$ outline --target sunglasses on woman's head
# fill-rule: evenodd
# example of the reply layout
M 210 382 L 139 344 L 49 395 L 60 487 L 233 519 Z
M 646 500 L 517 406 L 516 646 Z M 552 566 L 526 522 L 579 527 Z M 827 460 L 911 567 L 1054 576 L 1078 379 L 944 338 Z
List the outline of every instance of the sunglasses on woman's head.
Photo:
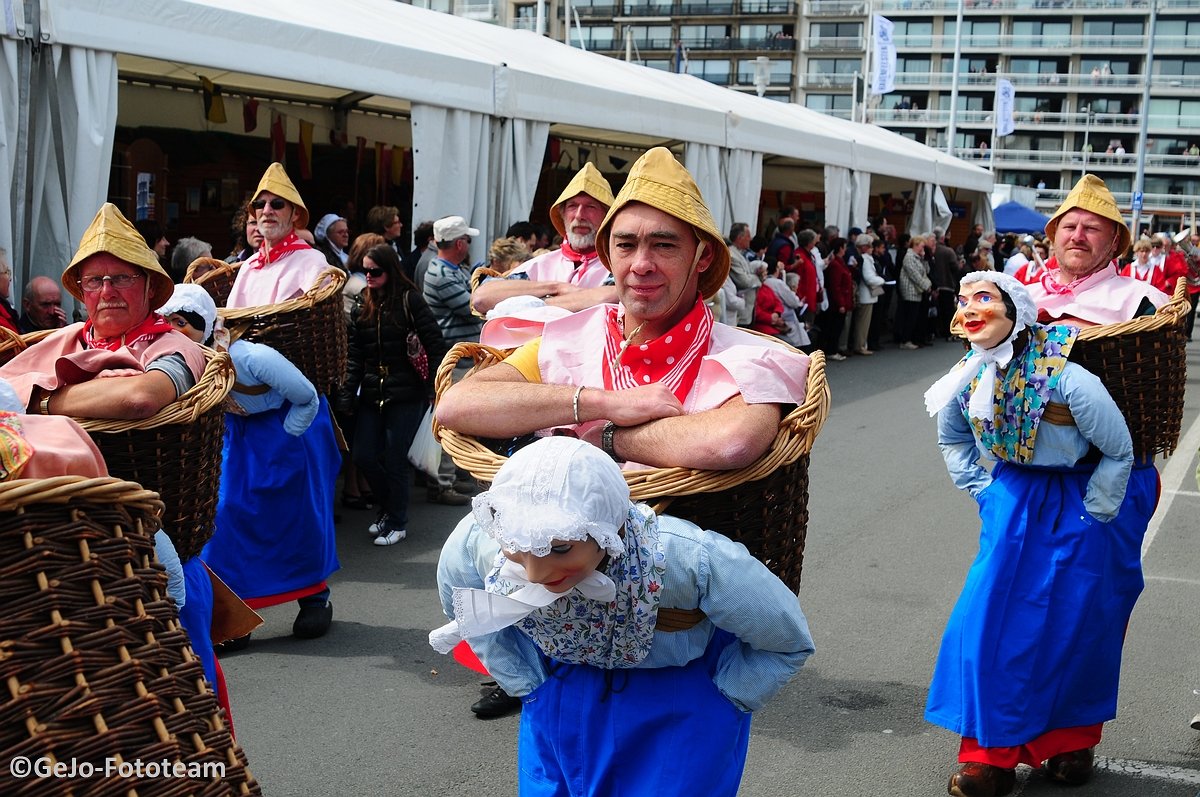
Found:
M 277 197 L 269 201 L 271 208 L 277 211 L 282 210 L 287 206 L 287 200 Z M 256 199 L 251 202 L 251 207 L 255 210 L 262 210 L 267 204 L 267 200 L 261 199 Z
M 384 274 L 386 272 L 382 269 L 376 268 L 364 268 L 363 271 L 366 276 L 371 277 L 378 277 Z

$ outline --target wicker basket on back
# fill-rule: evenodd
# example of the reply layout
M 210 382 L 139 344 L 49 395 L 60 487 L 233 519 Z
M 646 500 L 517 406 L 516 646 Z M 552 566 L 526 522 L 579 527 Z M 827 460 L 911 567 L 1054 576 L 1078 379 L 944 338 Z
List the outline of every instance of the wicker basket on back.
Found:
M 230 264 L 212 257 L 201 257 L 194 260 L 187 268 L 183 282 L 196 284 L 204 288 L 212 297 L 218 307 L 224 307 L 242 262 Z
M 809 453 L 830 411 L 830 392 L 825 376 L 825 356 L 817 351 L 811 356 L 805 401 L 783 417 L 776 437 L 767 452 L 752 465 L 738 470 L 719 471 L 678 468 L 654 468 L 624 471 L 632 499 L 719 532 L 743 544 L 793 591 L 800 587 L 808 516 Z M 486 483 L 492 480 L 505 459 L 474 438 L 440 426 L 435 419 L 434 432 L 455 463 Z M 435 385 L 438 398 L 449 388 L 454 365 L 462 358 L 473 359 L 476 371 L 502 361 L 507 352 L 472 343 L 456 343 L 438 369 Z
M 234 383 L 234 370 L 228 354 L 206 350 L 206 368 L 196 385 L 152 417 L 141 420 L 106 420 L 75 418 L 87 430 L 101 452 L 111 475 L 139 483 L 159 493 L 164 503 L 163 526 L 184 561 L 197 554 L 213 533 L 219 486 L 224 429 L 224 401 Z
M 321 394 L 332 395 L 344 379 L 347 353 L 346 325 L 341 290 L 347 278 L 346 273 L 330 266 L 320 274 L 315 285 L 299 297 L 275 304 L 242 308 L 220 308 L 219 313 L 233 340 L 242 339 L 267 345 L 279 351 L 303 373 Z
M 0 677 L 7 686 L 7 698 L 0 710 L 0 778 L 8 795 L 248 795 L 261 793 L 240 747 L 232 739 L 225 715 L 209 687 L 172 602 L 166 598 L 166 573 L 154 561 L 153 535 L 162 506 L 154 493 L 119 479 L 66 476 L 40 480 L 21 480 L 0 484 Z M 16 770 L 21 758 L 76 766 L 77 775 L 45 778 Z M 140 778 L 132 770 L 138 763 L 145 768 Z M 165 761 L 171 774 L 160 773 Z
M 1139 317 L 1126 322 L 1082 328 L 1068 359 L 1082 366 L 1099 377 L 1124 415 L 1133 441 L 1135 457 L 1149 460 L 1159 453 L 1169 455 L 1177 446 L 1181 430 L 1186 382 L 1186 322 L 1190 309 L 1186 281 L 1181 277 L 1171 300 L 1153 315 Z

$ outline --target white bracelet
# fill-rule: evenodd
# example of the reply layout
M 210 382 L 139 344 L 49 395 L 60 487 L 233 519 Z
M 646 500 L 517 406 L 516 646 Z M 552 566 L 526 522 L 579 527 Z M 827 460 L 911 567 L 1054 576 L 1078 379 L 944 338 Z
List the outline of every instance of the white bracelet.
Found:
M 574 423 L 578 425 L 581 423 L 579 412 L 579 404 L 580 396 L 584 389 L 584 386 L 580 385 L 574 393 L 572 402 L 573 406 L 573 413 Z

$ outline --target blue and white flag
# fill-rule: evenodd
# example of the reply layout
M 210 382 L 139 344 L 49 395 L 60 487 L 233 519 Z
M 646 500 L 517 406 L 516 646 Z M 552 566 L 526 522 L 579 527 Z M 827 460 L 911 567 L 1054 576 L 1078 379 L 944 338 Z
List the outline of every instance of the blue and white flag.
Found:
M 688 64 L 688 56 L 687 51 L 681 40 L 677 40 L 675 49 L 672 60 L 672 72 L 681 74 L 686 73 Z
M 1014 100 L 1015 94 L 1013 85 L 1008 79 L 998 78 L 997 82 L 994 108 L 995 116 L 996 136 L 1001 137 L 1012 134 L 1015 130 L 1014 115 Z
M 897 60 L 896 47 L 893 35 L 894 23 L 880 15 L 874 15 L 874 58 L 871 91 L 872 95 L 883 95 L 895 90 L 895 76 Z

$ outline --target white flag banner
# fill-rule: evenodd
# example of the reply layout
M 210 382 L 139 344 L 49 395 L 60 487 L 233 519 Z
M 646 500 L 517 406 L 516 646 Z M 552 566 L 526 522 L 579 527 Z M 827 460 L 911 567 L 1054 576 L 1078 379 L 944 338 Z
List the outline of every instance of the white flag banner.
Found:
M 896 47 L 893 34 L 895 24 L 883 16 L 875 14 L 874 19 L 874 60 L 871 89 L 871 95 L 883 95 L 895 90 L 895 75 L 897 60 Z
M 1014 88 L 1012 83 L 1008 80 L 1001 78 L 997 80 L 995 101 L 994 105 L 996 118 L 995 123 L 997 136 L 1002 137 L 1012 134 L 1015 128 L 1014 117 Z

